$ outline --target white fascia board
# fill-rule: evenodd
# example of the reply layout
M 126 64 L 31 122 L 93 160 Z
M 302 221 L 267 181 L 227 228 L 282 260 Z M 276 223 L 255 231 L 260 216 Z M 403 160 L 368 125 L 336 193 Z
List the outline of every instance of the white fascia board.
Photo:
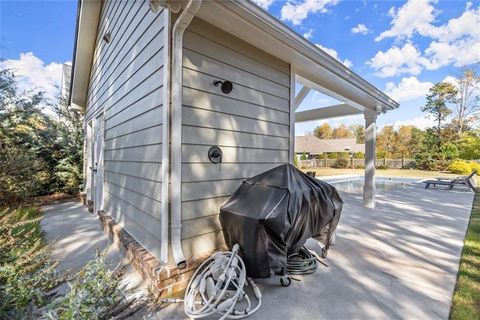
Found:
M 378 89 L 356 74 L 341 63 L 320 49 L 257 6 L 249 1 L 238 0 L 230 1 L 206 1 L 196 16 L 271 54 L 295 67 L 296 74 L 342 97 L 341 101 L 349 102 L 377 111 L 385 111 L 397 108 L 398 104 Z
M 92 64 L 98 27 L 100 16 L 102 1 L 91 0 L 87 1 L 79 1 L 80 8 L 77 19 L 77 25 L 76 46 L 74 49 L 74 62 L 72 66 L 72 82 L 71 103 L 81 107 L 82 109 L 86 109 L 86 97 L 88 89 L 90 72 Z
M 363 114 L 363 112 L 353 107 L 346 104 L 340 104 L 336 105 L 298 112 L 295 113 L 295 123 L 304 122 L 325 119 Z

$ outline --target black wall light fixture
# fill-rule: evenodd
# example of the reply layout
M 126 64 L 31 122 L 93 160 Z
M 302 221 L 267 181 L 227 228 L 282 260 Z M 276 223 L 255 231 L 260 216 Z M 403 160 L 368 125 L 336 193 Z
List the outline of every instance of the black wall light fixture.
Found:
M 107 42 L 105 43 L 110 43 L 111 39 L 111 33 L 109 30 L 108 33 L 107 31 L 103 37 L 103 40 Z
M 228 94 L 233 90 L 233 86 L 232 82 L 228 81 L 224 81 L 216 80 L 215 79 L 214 84 L 217 88 L 221 83 L 221 89 L 224 94 Z

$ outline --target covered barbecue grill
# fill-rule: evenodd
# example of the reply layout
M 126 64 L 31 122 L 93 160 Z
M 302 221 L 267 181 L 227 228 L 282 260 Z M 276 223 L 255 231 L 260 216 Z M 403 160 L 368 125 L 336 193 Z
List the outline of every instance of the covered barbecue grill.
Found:
M 230 248 L 237 242 L 240 246 L 242 255 L 247 268 L 248 275 L 257 278 L 265 278 L 274 275 L 284 275 L 289 254 L 298 252 L 308 238 L 314 238 L 323 243 L 325 254 L 330 245 L 341 214 L 343 202 L 335 188 L 329 184 L 308 176 L 291 165 L 287 164 L 277 167 L 244 181 L 221 208 L 220 213 L 220 218 L 226 243 Z

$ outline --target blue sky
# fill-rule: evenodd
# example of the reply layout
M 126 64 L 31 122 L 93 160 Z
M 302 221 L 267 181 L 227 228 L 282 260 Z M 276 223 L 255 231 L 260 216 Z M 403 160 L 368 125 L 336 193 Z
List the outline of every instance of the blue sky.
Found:
M 433 83 L 445 80 L 454 81 L 453 77 L 465 67 L 480 62 L 480 1 L 432 1 L 426 0 L 384 1 L 298 0 L 287 1 L 275 0 L 255 0 L 258 4 L 299 33 L 351 68 L 357 73 L 401 103 L 400 109 L 379 117 L 379 127 L 388 124 L 415 124 L 421 127 L 429 126 L 432 122 L 419 111 L 424 102 L 425 94 Z M 37 86 L 53 96 L 61 80 L 61 65 L 72 60 L 72 55 L 77 1 L 8 1 L 0 0 L 0 57 L 5 60 L 0 66 L 15 69 L 21 77 L 21 87 Z M 311 92 L 300 109 L 325 106 L 336 102 L 320 94 Z M 361 116 L 329 120 L 332 125 L 363 123 Z M 312 130 L 319 122 L 297 124 L 296 131 L 298 135 Z

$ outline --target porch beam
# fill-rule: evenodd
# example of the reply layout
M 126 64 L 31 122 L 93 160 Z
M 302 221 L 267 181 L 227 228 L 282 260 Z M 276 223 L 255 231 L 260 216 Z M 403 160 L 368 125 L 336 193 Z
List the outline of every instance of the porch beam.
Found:
M 364 113 L 365 117 L 365 169 L 363 193 L 363 198 L 364 206 L 370 208 L 375 208 L 375 195 L 376 191 L 375 182 L 375 162 L 376 154 L 375 150 L 376 142 L 376 123 L 377 113 L 373 111 L 367 111 Z
M 295 123 L 332 118 L 348 116 L 361 114 L 363 112 L 349 105 L 345 104 L 340 104 L 336 105 L 298 112 L 295 113 Z
M 344 102 L 353 107 L 361 111 L 368 110 L 364 106 L 356 102 L 353 95 L 347 91 L 341 95 L 338 93 L 328 89 L 320 84 L 309 80 L 301 76 L 297 75 L 296 77 L 296 81 L 304 86 L 305 86 L 317 91 L 337 100 Z
M 311 89 L 311 88 L 304 86 L 303 86 L 298 94 L 296 95 L 295 100 L 295 110 L 297 109 L 306 97 L 310 91 Z

